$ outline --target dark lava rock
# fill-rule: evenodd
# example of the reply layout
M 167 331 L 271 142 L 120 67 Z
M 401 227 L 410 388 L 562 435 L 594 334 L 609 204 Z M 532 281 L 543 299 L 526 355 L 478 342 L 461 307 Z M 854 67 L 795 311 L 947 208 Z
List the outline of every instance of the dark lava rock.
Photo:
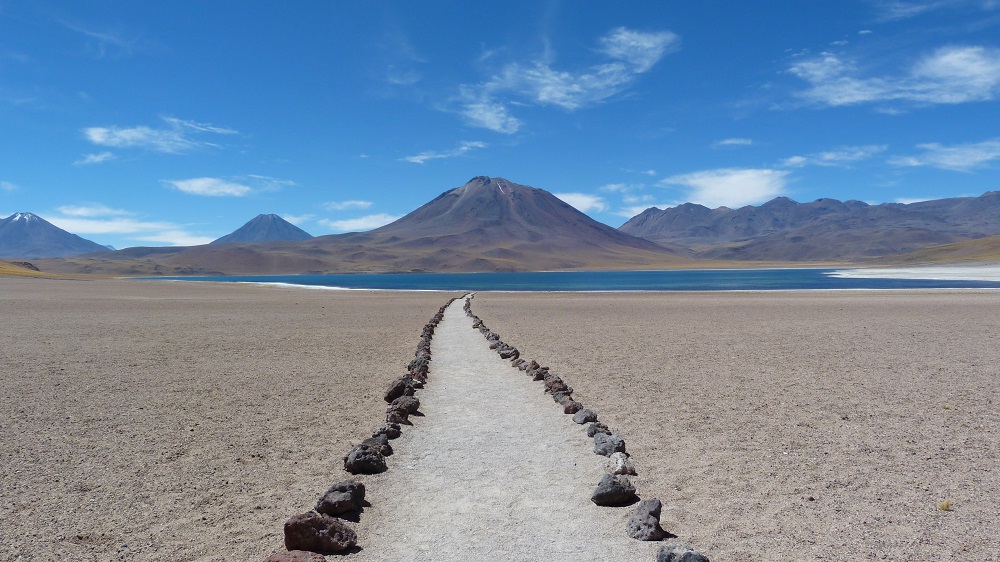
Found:
M 361 445 L 364 445 L 377 451 L 385 457 L 391 456 L 393 452 L 392 448 L 389 442 L 389 437 L 384 434 L 378 434 L 362 441 Z
M 549 373 L 548 367 L 539 367 L 539 368 L 529 372 L 528 373 L 529 376 L 532 376 L 533 380 L 538 381 L 544 380 Z
M 411 415 L 417 413 L 420 403 L 418 399 L 412 396 L 403 396 L 392 401 L 391 405 L 400 407 L 406 411 L 408 415 Z
M 630 517 L 627 523 L 626 528 L 627 534 L 634 539 L 645 541 L 657 541 L 662 539 L 666 534 L 660 526 L 659 522 L 662 505 L 658 499 L 654 498 L 640 501 L 635 510 Z
M 344 469 L 353 474 L 375 474 L 383 472 L 387 469 L 385 458 L 376 448 L 361 444 L 353 448 L 344 459 Z
M 315 510 L 320 513 L 335 516 L 345 513 L 358 512 L 362 509 L 362 505 L 365 495 L 365 485 L 355 480 L 347 480 L 333 484 L 318 501 Z
M 322 553 L 339 553 L 354 547 L 357 541 L 356 533 L 343 522 L 328 515 L 311 512 L 292 516 L 284 525 L 285 545 L 289 551 L 300 550 Z
M 414 380 L 410 376 L 405 376 L 399 378 L 392 382 L 384 396 L 384 400 L 389 403 L 402 396 L 411 396 L 414 394 L 415 388 L 413 384 Z
M 408 419 L 409 413 L 404 406 L 394 404 L 390 404 L 386 412 L 386 422 L 389 423 L 412 425 Z
M 523 371 L 530 372 L 540 367 L 538 363 L 534 360 L 521 364 L 518 368 Z
M 547 374 L 543 377 L 545 393 L 563 392 L 572 392 L 572 390 L 559 376 L 552 374 Z
M 264 561 L 267 562 L 326 562 L 326 558 L 320 553 L 298 550 L 293 551 L 275 552 Z
M 580 403 L 570 399 L 563 406 L 563 410 L 564 414 L 575 414 L 582 410 L 584 406 Z
M 598 419 L 596 414 L 592 411 L 588 409 L 581 409 L 575 413 L 572 419 L 576 423 L 581 425 L 586 423 L 597 422 Z M 588 435 L 592 436 L 590 432 L 588 428 Z
M 618 435 L 610 435 L 602 433 L 598 433 L 593 436 L 595 444 L 594 449 L 594 453 L 608 457 L 615 452 L 625 452 L 625 442 Z
M 636 490 L 627 477 L 618 475 L 605 474 L 593 493 L 591 499 L 592 502 L 599 506 L 622 506 L 627 505 L 633 502 L 637 499 Z
M 589 437 L 594 437 L 597 433 L 602 433 L 610 435 L 611 433 L 608 427 L 603 423 L 599 422 L 595 422 L 588 426 L 586 432 Z
M 657 554 L 656 562 L 710 562 L 707 557 L 699 553 L 689 546 L 676 544 L 666 544 L 661 547 Z
M 519 357 L 515 358 L 512 362 L 512 366 L 516 368 L 519 368 L 524 362 L 524 360 Z
M 389 439 L 394 439 L 398 438 L 401 434 L 401 429 L 399 424 L 393 423 L 387 423 L 373 433 L 373 437 L 380 435 L 385 435 Z

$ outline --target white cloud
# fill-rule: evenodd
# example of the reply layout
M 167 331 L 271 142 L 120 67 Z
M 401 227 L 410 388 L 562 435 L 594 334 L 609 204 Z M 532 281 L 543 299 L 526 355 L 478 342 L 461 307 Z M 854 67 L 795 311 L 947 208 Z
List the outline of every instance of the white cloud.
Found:
M 913 167 L 927 166 L 956 171 L 968 171 L 988 165 L 992 161 L 1000 159 L 1000 137 L 986 141 L 948 146 L 937 143 L 930 143 L 917 145 L 923 152 L 917 155 L 896 157 L 889 160 L 890 165 Z
M 311 214 L 300 215 L 296 215 L 282 214 L 282 218 L 292 224 L 297 226 L 306 222 L 313 220 L 316 216 Z
M 379 213 L 353 219 L 337 220 L 320 220 L 319 223 L 337 232 L 353 232 L 369 230 L 383 226 L 399 219 L 401 217 L 383 213 Z
M 797 62 L 789 68 L 789 72 L 809 83 L 810 87 L 798 94 L 803 100 L 820 105 L 841 106 L 867 103 L 904 102 L 916 105 L 939 104 L 953 104 L 994 100 L 1000 92 L 1000 49 L 974 46 L 948 46 L 940 48 L 919 60 L 901 75 L 878 77 L 862 77 L 856 65 L 831 53 L 824 53 L 817 57 Z
M 677 185 L 687 188 L 686 201 L 703 205 L 712 208 L 721 206 L 738 207 L 767 201 L 784 193 L 787 171 L 767 169 L 714 169 L 669 177 L 661 181 L 659 185 L 666 187 Z
M 479 84 L 460 86 L 458 98 L 459 112 L 470 125 L 508 134 L 516 133 L 522 122 L 510 114 L 509 105 L 525 102 L 542 106 L 553 105 L 571 111 L 603 101 L 621 92 L 640 75 L 648 71 L 669 52 L 678 46 L 680 37 L 668 31 L 644 32 L 618 27 L 600 39 L 598 52 L 609 60 L 578 71 L 557 70 L 552 68 L 547 55 L 526 63 L 518 62 L 509 63 L 487 81 Z M 507 100 L 508 95 L 519 99 Z
M 400 160 L 418 164 L 423 164 L 428 160 L 450 158 L 460 156 L 474 149 L 480 149 L 488 146 L 486 143 L 478 141 L 463 141 L 455 148 L 450 150 L 438 152 L 434 151 L 428 151 L 422 152 L 414 156 L 405 157 Z
M 862 145 L 860 146 L 847 146 L 838 148 L 834 150 L 810 154 L 805 156 L 799 155 L 787 158 L 782 161 L 781 165 L 785 167 L 802 167 L 807 165 L 826 166 L 848 166 L 852 163 L 872 158 L 888 149 L 887 145 Z
M 72 205 L 60 206 L 57 210 L 65 216 L 76 217 L 124 216 L 133 215 L 131 212 L 119 209 L 114 209 L 102 204 L 96 203 L 85 205 Z
M 17 185 L 13 183 L 5 181 L 0 181 L 0 191 L 5 191 L 10 192 L 14 191 L 18 189 Z
M 967 6 L 976 7 L 983 10 L 991 10 L 997 8 L 1000 4 L 995 0 L 881 0 L 876 3 L 882 20 L 896 20 L 912 18 L 937 10 L 946 9 L 963 8 Z
M 133 238 L 140 241 L 162 243 L 174 246 L 192 246 L 209 244 L 217 238 L 193 235 L 182 230 L 166 230 L 159 233 L 140 236 Z
M 591 211 L 604 212 L 608 207 L 602 197 L 580 193 L 554 193 L 555 196 L 582 212 L 586 213 Z
M 252 191 L 251 187 L 219 178 L 203 177 L 183 180 L 161 180 L 166 184 L 186 193 L 205 196 L 225 196 L 240 197 L 248 195 Z
M 83 129 L 84 137 L 93 144 L 117 148 L 141 148 L 163 153 L 175 154 L 202 147 L 214 147 L 218 145 L 191 137 L 203 133 L 229 135 L 238 133 L 234 130 L 170 117 L 160 117 L 169 127 L 159 129 L 146 126 L 126 127 L 92 127 Z
M 349 200 L 345 201 L 337 201 L 324 203 L 323 208 L 330 211 L 338 211 L 356 209 L 366 209 L 371 207 L 373 203 L 369 201 L 359 200 Z
M 712 147 L 729 146 L 751 146 L 753 143 L 752 139 L 746 138 L 727 138 L 713 143 Z
M 98 153 L 85 154 L 84 157 L 78 160 L 74 161 L 74 165 L 87 165 L 100 163 L 115 159 L 115 154 L 106 151 Z

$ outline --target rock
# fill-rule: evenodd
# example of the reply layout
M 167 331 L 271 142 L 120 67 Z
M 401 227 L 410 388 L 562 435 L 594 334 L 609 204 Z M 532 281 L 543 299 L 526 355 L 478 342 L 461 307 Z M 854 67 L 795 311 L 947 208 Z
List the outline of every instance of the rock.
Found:
M 517 368 L 519 368 L 524 362 L 523 358 L 517 357 L 519 358 L 515 358 L 512 362 L 512 367 Z
M 373 433 L 373 437 L 380 435 L 385 435 L 389 439 L 394 439 L 398 438 L 401 434 L 401 429 L 399 424 L 393 423 L 387 423 Z
M 538 363 L 534 360 L 521 364 L 518 368 L 523 371 L 530 372 L 540 367 Z
M 574 414 L 578 413 L 582 408 L 583 410 L 583 405 L 571 399 L 563 405 L 563 410 L 564 414 Z
M 565 392 L 572 392 L 572 390 L 561 378 L 556 375 L 547 373 L 543 378 L 544 382 L 544 393 Z
M 563 391 L 560 391 L 552 393 L 553 400 L 558 403 L 562 405 L 567 401 L 572 399 L 572 392 Z
M 503 359 L 515 359 L 519 357 L 519 352 L 516 348 L 510 347 L 499 352 L 499 356 Z
M 625 452 L 625 443 L 618 435 L 610 435 L 602 433 L 597 433 L 594 436 L 595 447 L 594 445 L 594 452 L 607 457 L 616 452 Z
M 384 434 L 379 434 L 363 440 L 361 444 L 377 451 L 385 457 L 393 455 L 393 451 L 391 446 L 389 443 L 389 437 Z
M 375 448 L 362 444 L 353 448 L 344 459 L 344 469 L 353 474 L 375 474 L 383 472 L 387 469 L 386 461 L 383 455 Z
M 597 422 L 598 419 L 596 414 L 592 411 L 588 409 L 581 409 L 574 414 L 573 419 L 574 422 L 581 425 L 586 423 Z M 588 429 L 588 435 L 592 436 L 589 431 Z
M 689 546 L 676 544 L 666 544 L 658 550 L 656 561 L 659 562 L 710 562 L 707 557 L 699 553 Z
M 408 419 L 409 413 L 404 406 L 392 404 L 387 408 L 386 415 L 386 422 L 389 423 L 412 425 Z
M 387 403 L 391 403 L 395 399 L 405 395 L 411 397 L 414 393 L 413 379 L 408 376 L 404 376 L 399 378 L 392 382 L 385 394 L 384 399 Z
M 658 499 L 654 498 L 640 501 L 635 510 L 630 517 L 626 526 L 626 531 L 629 536 L 635 539 L 645 541 L 657 541 L 662 539 L 666 534 L 660 526 L 659 519 L 662 506 Z
M 391 405 L 394 406 L 400 407 L 410 415 L 417 413 L 420 403 L 419 399 L 412 396 L 402 396 L 392 401 Z
M 635 488 L 626 476 L 605 474 L 593 493 L 591 499 L 592 502 L 599 506 L 622 506 L 630 504 L 637 499 Z
M 637 475 L 634 466 L 626 452 L 615 452 L 609 456 L 612 467 L 611 474 L 628 475 Z
M 594 437 L 598 433 L 602 433 L 610 435 L 611 433 L 608 427 L 604 423 L 596 422 L 589 425 L 586 430 L 588 437 Z
M 322 553 L 339 553 L 354 547 L 357 541 L 356 533 L 343 522 L 328 515 L 311 512 L 293 516 L 284 524 L 285 546 L 290 551 L 301 550 Z
M 314 552 L 299 550 L 292 550 L 294 551 L 275 552 L 264 561 L 267 562 L 326 562 L 326 558 L 321 554 Z
M 365 485 L 355 480 L 345 480 L 332 485 L 319 500 L 314 510 L 320 513 L 334 516 L 346 513 L 361 511 L 365 493 Z
M 533 380 L 538 381 L 544 380 L 544 379 L 549 373 L 548 367 L 540 367 L 532 371 L 528 372 L 528 375 L 533 377 Z

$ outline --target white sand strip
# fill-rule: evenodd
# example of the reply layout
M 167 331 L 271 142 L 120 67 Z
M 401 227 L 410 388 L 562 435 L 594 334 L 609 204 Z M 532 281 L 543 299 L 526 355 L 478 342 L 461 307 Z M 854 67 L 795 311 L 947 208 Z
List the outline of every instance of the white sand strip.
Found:
M 385 474 L 365 478 L 371 505 L 362 516 L 358 527 L 362 551 L 350 557 L 359 560 L 467 561 L 471 560 L 558 561 L 654 560 L 658 544 L 634 540 L 625 535 L 625 523 L 633 508 L 596 507 L 588 498 L 603 474 L 606 459 L 592 453 L 592 439 L 542 391 L 541 382 L 534 382 L 497 355 L 462 310 L 463 300 L 457 300 L 447 311 L 433 338 L 430 383 L 417 394 L 425 417 L 411 418 L 416 426 L 404 429 L 403 437 L 391 442 L 395 450 Z M 641 478 L 634 479 L 641 496 L 643 492 Z
M 878 278 L 901 279 L 936 280 L 1000 281 L 1000 265 L 975 265 L 963 266 L 953 265 L 943 266 L 924 266 L 881 268 L 860 268 L 836 270 L 829 273 L 830 277 L 849 278 Z

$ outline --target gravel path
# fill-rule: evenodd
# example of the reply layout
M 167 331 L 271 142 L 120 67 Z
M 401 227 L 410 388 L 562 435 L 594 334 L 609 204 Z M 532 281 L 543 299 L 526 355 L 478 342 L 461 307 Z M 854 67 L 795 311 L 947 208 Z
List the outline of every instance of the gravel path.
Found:
M 625 535 L 625 523 L 632 509 L 597 507 L 588 498 L 605 471 L 605 458 L 592 453 L 592 440 L 542 390 L 542 386 L 497 356 L 463 311 L 461 298 L 449 307 L 433 338 L 430 383 L 418 394 L 425 417 L 411 418 L 415 425 L 394 442 L 389 472 L 366 478 L 371 505 L 362 516 L 358 529 L 363 550 L 351 557 L 360 560 L 525 560 L 654 560 L 657 544 L 639 542 Z M 633 479 L 642 495 L 641 478 Z

